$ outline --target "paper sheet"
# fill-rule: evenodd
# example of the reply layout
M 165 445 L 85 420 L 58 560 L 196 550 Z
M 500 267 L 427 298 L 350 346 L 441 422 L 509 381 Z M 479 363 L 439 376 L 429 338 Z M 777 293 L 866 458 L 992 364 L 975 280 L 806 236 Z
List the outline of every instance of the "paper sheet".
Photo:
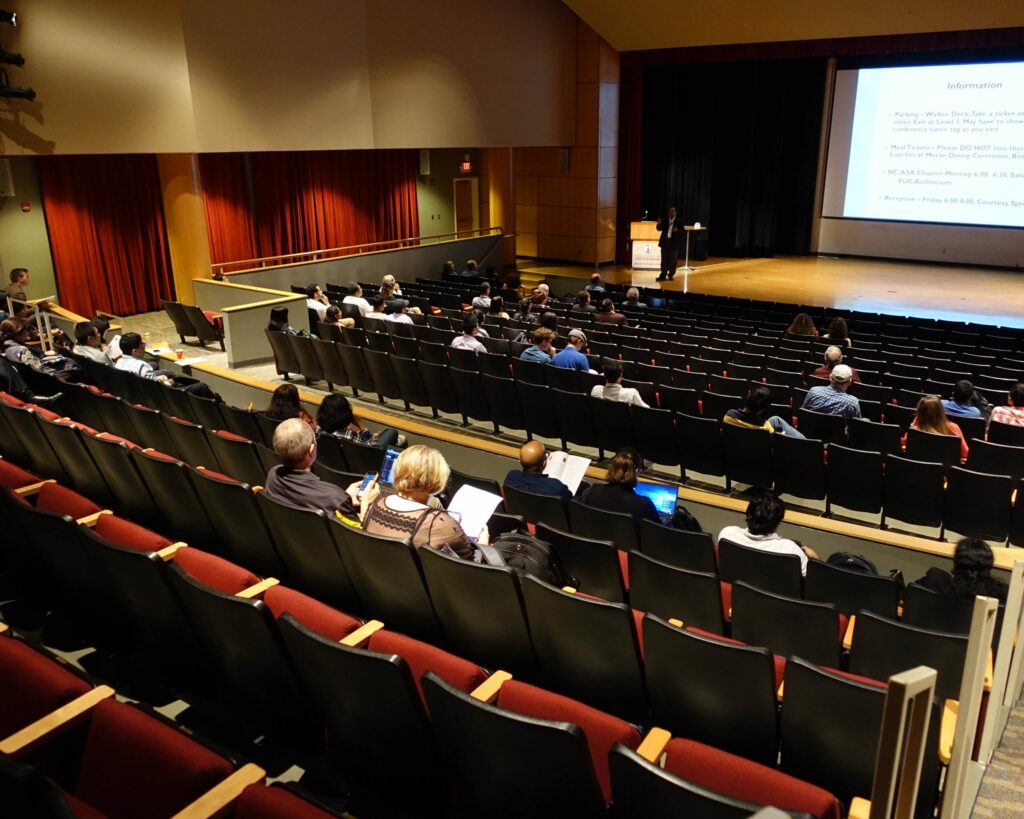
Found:
M 550 455 L 544 470 L 544 474 L 557 479 L 564 483 L 570 490 L 573 495 L 575 495 L 591 463 L 589 459 L 569 454 L 565 452 L 555 452 Z
M 466 535 L 475 540 L 480 534 L 497 507 L 502 501 L 502 497 L 469 485 L 463 485 L 456 493 L 446 510 L 450 513 L 454 513 L 459 517 L 462 528 Z

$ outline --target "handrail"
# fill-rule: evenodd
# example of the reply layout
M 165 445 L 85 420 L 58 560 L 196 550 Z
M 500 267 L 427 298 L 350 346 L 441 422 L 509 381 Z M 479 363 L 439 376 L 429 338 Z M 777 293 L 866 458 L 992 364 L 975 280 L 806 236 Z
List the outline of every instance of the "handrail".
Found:
M 226 270 L 242 266 L 247 270 L 256 267 L 263 268 L 305 261 L 316 261 L 370 251 L 388 249 L 389 246 L 403 247 L 411 243 L 419 245 L 440 243 L 444 241 L 502 235 L 503 231 L 502 226 L 492 226 L 485 228 L 477 228 L 430 236 L 407 237 L 377 242 L 362 243 L 347 246 L 286 254 L 282 254 L 211 264 L 214 273 L 220 272 L 229 275 L 243 271 L 238 269 Z

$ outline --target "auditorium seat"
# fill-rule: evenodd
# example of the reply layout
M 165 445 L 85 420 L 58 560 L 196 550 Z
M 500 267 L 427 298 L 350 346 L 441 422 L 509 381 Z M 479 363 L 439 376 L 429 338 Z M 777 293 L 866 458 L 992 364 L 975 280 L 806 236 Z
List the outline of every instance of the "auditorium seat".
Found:
M 538 436 L 549 439 L 559 439 L 561 430 L 555 413 L 551 411 L 553 404 L 552 389 L 545 385 L 523 380 L 517 375 L 515 383 L 520 408 L 528 438 Z M 534 364 L 539 367 L 549 365 Z
M 676 414 L 676 433 L 684 479 L 686 470 L 690 470 L 703 474 L 724 476 L 726 468 L 723 453 L 719 418 L 700 418 L 685 414 Z
M 64 484 L 69 483 L 69 477 L 62 463 L 52 448 L 36 421 L 36 414 L 40 411 L 20 402 L 16 405 L 6 400 L 0 400 L 0 417 L 10 430 L 4 437 L 4 446 L 8 447 L 8 441 L 15 440 L 19 443 L 7 451 L 8 456 L 16 460 L 20 458 L 19 465 Z
M 400 390 L 403 400 L 409 404 L 419 407 L 430 407 L 429 394 L 417 367 L 417 362 L 413 356 L 392 355 L 391 360 L 392 368 Z
M 225 351 L 224 333 L 222 327 L 213 321 L 207 313 L 195 305 L 181 303 L 180 307 L 190 322 L 200 345 L 204 347 L 211 341 L 219 343 L 222 351 Z
M 267 476 L 258 457 L 253 441 L 223 429 L 215 431 L 206 429 L 207 437 L 217 463 L 223 471 L 237 480 L 254 485 L 261 485 Z M 322 447 L 318 443 L 318 458 Z
M 794 598 L 802 597 L 802 585 L 801 560 L 797 555 L 779 554 L 743 546 L 722 538 L 718 544 L 718 565 L 720 578 L 726 582 L 742 581 L 762 590 L 772 592 Z
M 460 368 L 453 362 L 448 371 L 458 402 L 458 412 L 462 417 L 464 426 L 469 426 L 469 419 L 485 422 L 491 422 L 491 409 L 486 396 L 482 389 L 481 375 L 477 369 L 470 370 Z
M 83 494 L 106 506 L 112 505 L 116 500 L 104 476 L 93 461 L 82 440 L 82 435 L 87 434 L 72 422 L 60 420 L 50 420 L 37 415 L 36 420 L 40 429 L 47 440 L 68 476 L 70 485 Z
M 287 334 L 285 338 L 299 367 L 297 371 L 304 376 L 307 386 L 323 380 L 324 374 L 319 359 L 314 349 L 314 344 L 317 343 L 312 337 Z
M 330 819 L 343 815 L 329 810 L 323 806 L 312 802 L 308 796 L 294 791 L 292 786 L 278 782 L 268 786 L 261 783 L 253 784 L 244 789 L 236 801 L 233 814 L 234 819 Z
M 552 545 L 570 584 L 581 592 L 608 601 L 626 603 L 626 591 L 621 570 L 619 551 L 614 542 L 607 540 L 598 540 L 574 534 L 539 522 L 536 527 L 536 536 Z
M 949 468 L 944 499 L 943 532 L 950 530 L 964 536 L 981 538 L 1000 544 L 1007 540 L 1012 510 L 1011 506 L 1013 482 L 1010 476 L 986 474 L 958 467 Z
M 988 431 L 988 440 L 993 443 L 1017 447 L 1024 447 L 1024 427 L 1017 426 L 995 421 L 989 424 Z
M 742 645 L 731 641 L 718 640 L 671 625 L 661 618 L 648 613 L 643 620 L 646 682 L 651 702 L 651 722 L 676 734 L 773 767 L 777 758 L 778 745 L 775 660 L 767 648 Z
M 826 479 L 826 461 L 824 447 L 821 441 L 810 439 L 800 439 L 789 435 L 773 434 L 769 436 L 771 444 L 771 462 L 775 493 L 779 495 L 790 495 L 800 498 L 821 500 L 826 498 L 828 490 Z M 723 426 L 723 435 L 728 431 Z
M 143 405 L 124 402 L 122 406 L 127 415 L 134 429 L 132 440 L 144 446 L 151 447 L 159 451 L 178 454 L 177 447 L 170 435 L 163 419 L 163 414 L 159 411 Z
M 164 415 L 162 418 L 175 448 L 171 451 L 182 461 L 194 467 L 202 466 L 219 471 L 221 467 L 215 456 L 203 427 L 178 417 Z M 153 444 L 145 441 L 144 446 L 156 449 Z
M 725 614 L 728 606 L 723 604 L 723 585 L 715 574 L 687 570 L 664 563 L 642 553 L 630 552 L 628 556 L 628 565 L 630 580 L 630 602 L 634 609 L 649 612 L 665 619 L 679 619 L 687 625 L 705 630 L 714 634 L 726 634 Z
M 639 542 L 639 550 L 649 557 L 672 566 L 693 571 L 717 573 L 715 546 L 711 535 L 705 532 L 693 532 L 679 529 L 644 519 L 640 524 L 638 532 Z
M 636 443 L 642 457 L 647 461 L 662 465 L 671 466 L 679 465 L 680 457 L 676 444 L 674 416 L 670 409 L 657 409 L 652 406 L 648 407 L 633 406 L 631 411 L 636 434 Z
M 782 436 L 768 433 L 763 429 L 743 427 L 728 423 L 724 423 L 721 430 L 723 451 L 726 469 L 725 474 L 727 491 L 731 491 L 733 481 L 767 490 L 771 488 L 773 483 L 772 440 Z M 710 404 L 704 404 L 706 410 Z
M 831 444 L 828 449 L 827 479 L 828 485 L 825 514 L 831 517 L 833 505 L 862 512 L 879 513 L 883 507 L 882 478 L 883 455 L 875 451 L 867 451 Z
M 570 527 L 573 534 L 597 540 L 610 540 L 621 551 L 631 551 L 637 548 L 637 524 L 631 514 L 609 511 L 588 505 L 574 498 L 568 504 Z
M 0 487 L 11 489 L 15 489 L 28 486 L 39 482 L 43 479 L 25 470 L 11 462 L 6 460 L 0 459 Z
M 373 383 L 373 391 L 377 393 L 379 402 L 383 404 L 385 398 L 401 399 L 402 397 L 398 382 L 390 362 L 390 351 L 386 352 L 377 351 L 368 347 L 363 347 L 362 352 L 364 361 Z M 405 410 L 409 411 L 409 404 L 405 402 Z M 345 357 L 346 370 L 348 370 L 348 359 Z
M 961 442 L 959 436 L 927 432 L 911 427 L 907 432 L 906 456 L 912 460 L 941 463 L 947 467 L 961 464 Z
M 286 333 L 278 331 L 273 331 L 268 328 L 265 333 L 273 353 L 276 371 L 287 381 L 291 373 L 301 373 L 301 367 L 292 347 L 289 345 Z
M 459 410 L 458 402 L 446 364 L 433 364 L 422 358 L 417 363 L 421 378 L 425 386 L 431 409 L 435 418 L 442 412 L 448 414 L 458 414 Z
M 863 609 L 891 619 L 896 619 L 900 592 L 899 582 L 893 577 L 881 576 L 833 565 L 821 560 L 809 560 L 806 578 L 804 597 L 808 600 L 834 604 L 840 613 L 849 616 Z
M 256 414 L 250 411 L 227 404 L 222 404 L 220 409 L 225 421 L 225 429 L 238 436 L 259 443 L 264 441 L 260 428 L 256 419 Z
M 1024 476 L 1024 447 L 1016 447 L 975 439 L 970 442 L 970 451 L 966 465 L 968 469 L 978 472 L 1001 475 L 1009 475 L 1015 482 Z M 962 419 L 957 419 L 958 424 Z
M 361 348 L 344 344 L 336 344 L 336 350 L 341 357 L 344 366 L 348 377 L 349 385 L 354 395 L 359 396 L 359 391 L 370 392 L 375 392 L 375 384 L 368 368 Z
M 943 519 L 945 468 L 939 463 L 926 463 L 887 454 L 884 461 L 884 477 L 883 486 L 884 504 L 881 525 L 886 528 L 888 519 L 893 518 L 903 522 L 925 526 L 940 527 Z
M 552 402 L 551 409 L 557 420 L 558 434 L 564 449 L 568 444 L 599 449 L 599 459 L 604 459 L 604 452 L 595 421 L 590 397 L 582 391 L 570 392 L 558 387 L 552 387 L 550 394 Z M 563 370 L 570 373 L 577 371 Z
M 816 663 L 834 668 L 840 667 L 841 641 L 842 637 L 840 617 L 835 605 L 802 600 L 761 590 L 742 582 L 732 584 L 732 637 L 750 645 L 767 647 L 775 654 L 787 657 L 801 657 Z
M 554 528 L 566 531 L 570 530 L 568 505 L 558 496 L 535 493 L 505 485 L 501 488 L 509 514 L 522 516 L 527 522 L 532 524 L 543 523 Z
M 485 373 L 481 377 L 482 388 L 492 412 L 492 422 L 498 431 L 503 427 L 516 430 L 526 430 L 526 423 L 520 405 L 515 381 L 508 377 L 498 377 Z
M 164 525 L 156 527 L 169 532 L 193 545 L 211 549 L 216 546 L 216 535 L 189 475 L 192 468 L 175 458 L 153 450 L 134 449 L 131 454 L 144 484 L 157 506 Z

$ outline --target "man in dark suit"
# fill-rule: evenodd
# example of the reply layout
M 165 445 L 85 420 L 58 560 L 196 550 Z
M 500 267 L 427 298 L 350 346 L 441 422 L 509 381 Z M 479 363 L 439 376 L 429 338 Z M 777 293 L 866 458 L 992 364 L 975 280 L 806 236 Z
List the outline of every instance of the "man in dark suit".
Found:
M 675 207 L 670 207 L 666 216 L 659 219 L 657 225 L 660 232 L 659 245 L 661 252 L 661 271 L 656 281 L 673 280 L 676 270 L 678 255 L 683 235 L 684 235 L 682 221 L 677 218 Z

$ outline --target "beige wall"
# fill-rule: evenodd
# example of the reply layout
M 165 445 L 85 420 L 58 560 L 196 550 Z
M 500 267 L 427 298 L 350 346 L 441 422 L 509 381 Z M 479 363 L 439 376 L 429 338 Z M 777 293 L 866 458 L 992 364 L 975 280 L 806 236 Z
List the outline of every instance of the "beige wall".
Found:
M 759 0 L 740 0 L 729 4 L 728 9 L 695 0 L 650 0 L 643 4 L 597 0 L 563 0 L 568 6 L 619 51 L 725 44 L 1017 27 L 1024 25 L 1024 4 L 1015 0 L 979 0 L 973 3 L 964 3 L 957 0 L 864 0 L 853 5 L 815 0 L 780 0 L 770 3 Z
M 453 179 L 481 175 L 482 169 L 479 149 L 435 149 L 430 151 L 430 162 L 431 174 L 427 176 L 417 175 L 417 197 L 420 236 L 436 236 L 454 232 L 454 198 Z M 473 164 L 473 172 L 462 174 L 459 165 L 467 153 Z M 481 208 L 481 228 L 490 227 Z M 480 192 L 485 194 L 485 188 L 481 180 Z
M 575 15 L 558 0 L 522 0 L 504 5 L 461 0 L 427 3 L 410 0 L 307 0 L 289 5 L 263 0 L 241 3 L 224 0 L 11 0 L 5 5 L 19 12 L 19 28 L 4 31 L 3 47 L 24 53 L 27 66 L 10 70 L 12 83 L 36 89 L 37 102 L 12 101 L 12 115 L 0 115 L 0 154 L 191 153 L 196 152 L 570 144 L 574 125 Z
M 56 294 L 53 265 L 37 176 L 36 161 L 34 157 L 12 157 L 10 161 L 15 192 L 15 197 L 0 197 L 0 264 L 1 288 L 7 284 L 9 271 L 15 267 L 27 267 L 30 272 L 30 282 L 27 293 L 30 298 L 39 298 Z M 28 213 L 21 212 L 21 202 L 27 202 L 30 209 Z

